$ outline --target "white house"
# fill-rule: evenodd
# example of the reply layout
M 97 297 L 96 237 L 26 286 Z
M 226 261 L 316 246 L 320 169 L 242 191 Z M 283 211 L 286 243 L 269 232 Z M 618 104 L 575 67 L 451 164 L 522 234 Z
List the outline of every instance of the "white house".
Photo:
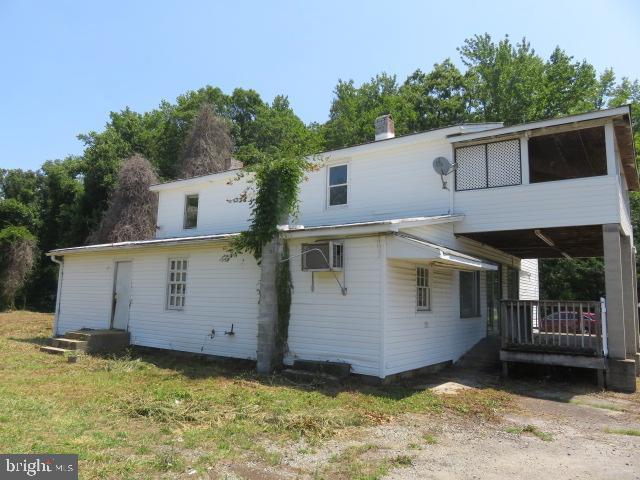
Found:
M 507 362 L 523 361 L 568 364 L 606 370 L 610 387 L 634 389 L 639 335 L 628 192 L 639 188 L 628 106 L 625 107 L 508 127 L 498 123 L 464 124 L 395 138 L 390 117 L 378 119 L 376 141 L 321 154 L 322 167 L 301 186 L 299 216 L 280 228 L 290 248 L 293 293 L 285 364 L 300 360 L 348 363 L 353 373 L 380 378 L 456 360 L 487 335 L 502 333 L 502 358 Z M 250 255 L 221 261 L 229 239 L 248 226 L 248 204 L 228 202 L 246 187 L 231 171 L 152 186 L 159 196 L 157 237 L 153 240 L 57 249 L 48 254 L 61 265 L 54 335 L 78 329 L 127 329 L 134 345 L 255 360 L 258 343 L 258 292 L 260 268 Z M 605 256 L 606 264 L 607 316 L 593 303 L 580 305 L 598 325 L 598 332 L 575 332 L 559 317 L 579 307 L 566 304 L 550 308 L 538 299 L 537 258 L 563 256 Z M 432 165 L 440 156 L 456 167 L 442 177 Z M 585 339 L 598 345 L 593 351 L 572 351 L 570 343 L 584 345 Z M 542 349 L 550 341 L 559 349 Z M 530 333 L 519 337 L 520 327 Z

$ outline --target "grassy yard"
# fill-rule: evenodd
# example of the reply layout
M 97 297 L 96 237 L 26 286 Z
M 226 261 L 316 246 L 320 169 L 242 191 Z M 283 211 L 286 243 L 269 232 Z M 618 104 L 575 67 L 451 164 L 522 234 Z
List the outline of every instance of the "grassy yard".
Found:
M 507 394 L 487 389 L 453 396 L 436 396 L 428 390 L 417 390 L 406 387 L 369 387 L 354 383 L 335 388 L 312 388 L 291 384 L 279 376 L 260 378 L 254 372 L 194 359 L 176 358 L 168 353 L 144 354 L 133 351 L 111 358 L 83 356 L 74 364 L 61 357 L 40 353 L 37 348 L 50 334 L 52 316 L 26 312 L 0 313 L 0 451 L 14 453 L 79 453 L 81 478 L 196 478 L 206 473 L 215 479 L 216 464 L 226 461 L 252 461 L 277 467 L 280 459 L 274 446 L 289 444 L 303 438 L 309 445 L 317 445 L 349 427 L 380 424 L 408 411 L 438 415 L 450 411 L 461 415 L 490 417 L 510 401 Z M 360 475 L 358 468 L 325 468 L 315 472 L 315 477 L 340 478 L 375 478 L 390 468 L 402 468 L 408 461 L 402 458 L 391 458 L 380 469 Z M 354 467 L 360 460 L 352 451 Z

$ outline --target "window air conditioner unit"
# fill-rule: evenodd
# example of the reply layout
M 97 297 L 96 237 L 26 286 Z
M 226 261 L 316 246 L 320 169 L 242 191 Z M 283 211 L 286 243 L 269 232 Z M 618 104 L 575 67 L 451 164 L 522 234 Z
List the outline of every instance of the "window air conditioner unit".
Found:
M 319 242 L 308 244 L 302 244 L 302 270 L 314 272 L 333 271 L 342 271 L 344 263 L 344 246 L 342 241 L 327 241 L 325 242 Z

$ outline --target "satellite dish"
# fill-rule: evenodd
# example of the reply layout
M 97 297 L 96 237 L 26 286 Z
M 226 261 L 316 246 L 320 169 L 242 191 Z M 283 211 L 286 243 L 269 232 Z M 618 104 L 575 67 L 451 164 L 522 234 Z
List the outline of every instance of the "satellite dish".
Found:
M 445 180 L 445 176 L 448 175 L 454 171 L 457 165 L 451 163 L 447 158 L 441 156 L 433 159 L 433 167 L 436 173 L 440 175 L 443 189 L 448 189 L 447 185 L 447 181 Z

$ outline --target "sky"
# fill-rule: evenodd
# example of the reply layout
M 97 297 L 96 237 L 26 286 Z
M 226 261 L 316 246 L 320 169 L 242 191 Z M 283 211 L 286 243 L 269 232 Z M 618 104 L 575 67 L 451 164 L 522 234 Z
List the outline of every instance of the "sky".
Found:
M 634 0 L 471 1 L 335 0 L 306 1 L 121 0 L 97 1 L 0 0 L 0 168 L 36 169 L 45 161 L 83 152 L 77 134 L 104 128 L 109 112 L 127 108 L 142 112 L 154 108 L 164 99 L 172 101 L 180 94 L 209 84 L 229 93 L 236 87 L 253 88 L 268 102 L 277 94 L 287 94 L 294 110 L 306 122 L 327 120 L 334 88 L 339 78 L 360 83 L 383 71 L 398 75 L 399 81 L 418 68 L 425 70 L 449 56 L 459 65 L 457 49 L 467 37 L 487 32 L 497 40 L 508 34 L 514 42 L 525 36 L 537 52 L 546 58 L 557 44 L 578 60 L 586 59 L 600 71 L 611 66 L 619 77 L 640 78 L 640 1 Z

